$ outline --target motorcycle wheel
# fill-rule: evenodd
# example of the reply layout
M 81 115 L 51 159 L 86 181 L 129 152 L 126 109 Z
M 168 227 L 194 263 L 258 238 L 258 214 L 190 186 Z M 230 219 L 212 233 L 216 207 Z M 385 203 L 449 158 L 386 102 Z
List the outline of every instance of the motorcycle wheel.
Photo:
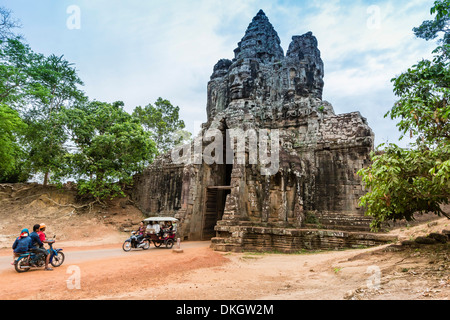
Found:
M 125 252 L 129 252 L 130 251 L 132 247 L 131 242 L 130 240 L 126 240 L 123 244 L 123 246 L 122 247 Z
M 150 247 L 150 241 L 148 239 L 144 239 L 146 240 L 143 240 L 144 246 L 141 248 L 144 250 L 148 250 Z
M 63 252 L 59 251 L 53 258 L 51 264 L 52 266 L 57 267 L 61 266 L 63 263 L 65 259 L 65 256 Z
M 171 249 L 173 247 L 174 243 L 173 239 L 169 239 L 167 240 L 166 241 L 166 248 Z
M 15 270 L 19 273 L 21 273 L 26 272 L 30 270 L 29 262 L 29 258 L 24 258 L 26 259 L 21 259 L 14 264 Z

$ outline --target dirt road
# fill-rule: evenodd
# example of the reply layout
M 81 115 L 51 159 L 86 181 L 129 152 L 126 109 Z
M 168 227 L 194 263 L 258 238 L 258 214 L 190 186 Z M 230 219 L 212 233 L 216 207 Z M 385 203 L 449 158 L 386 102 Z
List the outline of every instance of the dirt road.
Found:
M 226 261 L 221 255 L 213 252 L 209 249 L 209 242 L 192 242 L 183 244 L 184 253 L 176 254 L 170 250 L 152 248 L 146 251 L 136 249 L 126 254 L 121 248 L 121 244 L 103 246 L 99 246 L 83 250 L 71 248 L 65 251 L 66 259 L 63 265 L 53 271 L 35 270 L 20 274 L 16 272 L 11 264 L 12 258 L 4 252 L 0 258 L 0 299 L 93 299 L 106 294 L 118 294 L 128 290 L 156 286 L 175 273 L 185 272 L 194 269 L 219 265 Z M 80 287 L 76 289 L 77 277 L 79 278 Z
M 147 251 L 140 249 L 133 250 L 128 253 L 123 251 L 120 242 L 116 244 L 86 247 L 82 248 L 78 247 L 67 247 L 55 245 L 56 248 L 62 247 L 65 254 L 65 258 L 64 265 L 75 265 L 83 262 L 107 259 L 110 258 L 129 257 L 131 255 L 147 254 Z M 4 271 L 6 271 L 12 268 L 11 264 L 12 260 L 10 250 L 0 250 L 0 274 Z M 210 243 L 211 242 L 194 241 L 190 242 L 183 243 L 183 248 L 192 248 L 209 247 Z M 157 249 L 151 246 L 152 253 L 156 253 L 165 249 Z
M 386 247 L 366 249 L 287 255 L 280 254 L 222 253 L 211 251 L 208 242 L 187 242 L 182 244 L 184 252 L 179 254 L 163 249 L 139 250 L 127 253 L 121 250 L 122 243 L 143 219 L 142 212 L 123 199 L 117 199 L 106 207 L 100 206 L 91 210 L 74 210 L 73 204 L 79 205 L 75 191 L 30 184 L 18 185 L 0 185 L 0 299 L 12 300 L 19 299 L 169 299 L 186 300 L 227 299 L 231 300 L 256 299 L 444 299 L 450 298 L 450 246 L 446 244 L 403 249 L 399 251 L 385 251 Z M 51 237 L 57 234 L 57 247 L 63 247 L 67 258 L 62 266 L 51 272 L 39 270 L 18 274 L 11 264 L 12 259 L 11 246 L 21 230 L 43 222 L 48 225 L 47 234 Z M 400 239 L 407 240 L 449 228 L 449 219 L 443 218 L 432 223 L 392 230 Z
M 185 242 L 183 246 L 184 253 L 174 253 L 170 250 L 152 248 L 147 251 L 138 250 L 128 253 L 121 251 L 120 244 L 94 247 L 88 250 L 66 249 L 67 259 L 63 266 L 51 272 L 40 270 L 19 274 L 10 266 L 11 258 L 4 255 L 0 258 L 0 299 L 88 299 L 191 300 L 225 299 L 229 300 L 260 299 L 310 300 L 350 299 L 447 299 L 450 295 L 450 280 L 447 266 L 443 269 L 440 261 L 431 266 L 427 259 L 421 259 L 413 252 L 386 252 L 385 247 L 344 251 L 298 254 L 294 255 L 241 253 L 220 253 L 210 250 L 208 242 Z M 446 255 L 449 247 L 441 247 L 441 251 Z

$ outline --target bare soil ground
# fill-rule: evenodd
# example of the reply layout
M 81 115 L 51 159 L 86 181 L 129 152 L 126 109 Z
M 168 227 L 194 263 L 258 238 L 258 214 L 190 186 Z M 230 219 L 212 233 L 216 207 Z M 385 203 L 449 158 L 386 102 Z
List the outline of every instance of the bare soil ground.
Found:
M 127 199 L 117 199 L 108 203 L 107 206 L 96 205 L 91 208 L 86 206 L 89 202 L 78 200 L 75 190 L 61 189 L 54 187 L 46 187 L 36 184 L 2 184 L 0 188 L 0 248 L 9 248 L 22 229 L 27 227 L 31 233 L 33 225 L 43 223 L 47 224 L 46 235 L 50 238 L 56 235 L 57 241 L 64 241 L 65 246 L 77 246 L 81 243 L 85 246 L 93 246 L 120 242 L 129 234 L 129 230 L 136 230 L 139 223 L 144 217 L 140 211 Z
M 450 298 L 449 244 L 422 245 L 415 247 L 385 245 L 381 247 L 364 249 L 326 252 L 303 252 L 298 254 L 256 253 L 221 253 L 212 251 L 207 243 L 191 246 L 187 243 L 182 244 L 183 253 L 174 253 L 170 250 L 152 248 L 147 251 L 121 252 L 121 245 L 128 233 L 120 232 L 142 219 L 141 213 L 129 203 L 119 200 L 106 208 L 95 208 L 81 212 L 74 210 L 69 204 L 79 205 L 72 193 L 44 190 L 36 186 L 15 187 L 17 191 L 0 190 L 0 258 L 2 264 L 10 264 L 11 243 L 23 227 L 31 228 L 33 223 L 45 222 L 48 226 L 47 235 L 57 234 L 58 246 L 62 246 L 68 257 L 82 250 L 86 258 L 75 263 L 80 273 L 80 289 L 70 287 L 73 265 L 69 262 L 51 272 L 40 270 L 19 274 L 11 266 L 0 272 L 0 299 L 8 300 L 25 299 L 97 299 L 206 300 L 210 299 L 247 300 L 259 299 L 270 300 L 318 300 L 353 299 L 376 300 L 419 300 L 446 299 Z M 429 223 L 392 230 L 404 240 L 450 228 L 450 220 L 443 218 Z M 106 249 L 117 250 L 120 255 L 108 257 L 98 257 L 98 253 Z

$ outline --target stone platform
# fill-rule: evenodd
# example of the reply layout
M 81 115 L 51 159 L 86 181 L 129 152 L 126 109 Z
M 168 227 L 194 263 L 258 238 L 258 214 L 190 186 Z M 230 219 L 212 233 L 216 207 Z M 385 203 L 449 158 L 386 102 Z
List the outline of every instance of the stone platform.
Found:
M 341 231 L 337 230 L 307 229 L 294 229 L 263 227 L 247 226 L 238 225 L 236 226 L 216 226 L 216 230 L 219 236 L 211 239 L 211 248 L 217 251 L 230 252 L 240 252 L 251 251 L 258 252 L 271 251 L 287 253 L 295 253 L 304 250 L 334 250 L 377 246 L 397 241 L 397 237 L 391 235 L 378 233 Z

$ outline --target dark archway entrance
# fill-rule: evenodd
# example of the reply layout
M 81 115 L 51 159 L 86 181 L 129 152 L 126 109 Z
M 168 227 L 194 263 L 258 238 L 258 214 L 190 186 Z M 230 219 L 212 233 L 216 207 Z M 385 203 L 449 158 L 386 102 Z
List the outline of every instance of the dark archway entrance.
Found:
M 216 225 L 218 220 L 221 220 L 224 212 L 226 197 L 231 191 L 231 186 L 213 186 L 207 187 L 206 194 L 206 198 L 204 212 L 203 228 L 202 237 L 203 240 L 208 240 L 216 236 L 216 233 L 214 229 Z
M 231 191 L 231 175 L 233 167 L 233 164 L 226 164 L 226 158 L 227 144 L 229 140 L 227 136 L 228 132 L 226 126 L 223 130 L 223 164 L 215 164 L 217 167 L 216 175 L 212 180 L 214 181 L 212 185 L 206 187 L 206 191 L 204 203 L 202 227 L 202 240 L 209 240 L 217 235 L 214 228 L 219 220 L 221 220 L 224 213 L 226 198 Z

